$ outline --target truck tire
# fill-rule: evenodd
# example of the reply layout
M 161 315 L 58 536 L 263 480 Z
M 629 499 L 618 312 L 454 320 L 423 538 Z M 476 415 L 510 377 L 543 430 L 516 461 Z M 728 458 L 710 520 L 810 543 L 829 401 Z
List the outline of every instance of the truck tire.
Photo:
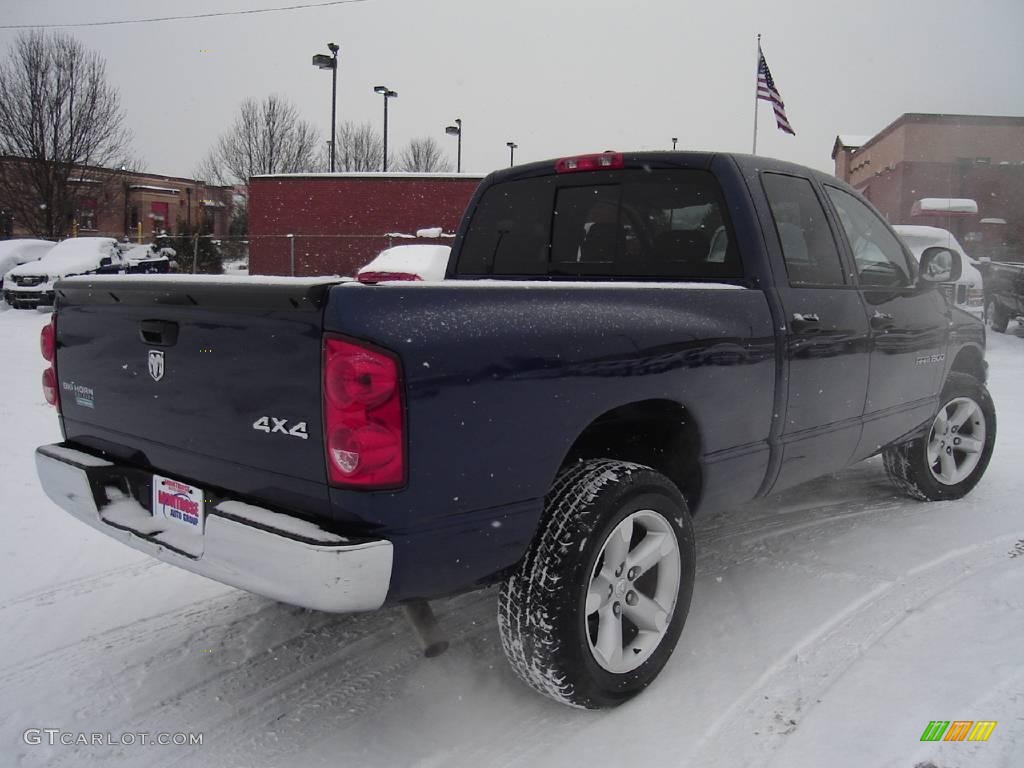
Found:
M 996 416 L 993 403 L 985 385 L 969 375 L 953 372 L 949 376 L 940 398 L 941 406 L 926 433 L 910 441 L 886 448 L 883 452 L 884 465 L 890 478 L 897 487 L 912 497 L 927 501 L 959 499 L 971 491 L 984 474 L 992 454 L 996 436 Z
M 1005 310 L 1001 309 L 995 301 L 991 299 L 986 303 L 985 310 L 985 321 L 987 326 L 992 330 L 999 333 L 1004 333 L 1007 329 L 1009 321 L 1009 317 Z
M 521 565 L 504 583 L 499 594 L 498 624 L 505 655 L 521 679 L 539 692 L 565 704 L 590 709 L 615 707 L 636 695 L 655 679 L 674 649 L 689 610 L 695 573 L 694 533 L 686 501 L 674 483 L 647 466 L 601 458 L 580 462 L 561 472 L 548 495 L 540 528 Z

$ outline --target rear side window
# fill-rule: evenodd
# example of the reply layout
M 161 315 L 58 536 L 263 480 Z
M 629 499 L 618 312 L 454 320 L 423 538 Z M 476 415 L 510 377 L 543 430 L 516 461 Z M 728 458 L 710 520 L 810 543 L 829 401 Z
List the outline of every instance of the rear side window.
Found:
M 766 172 L 761 178 L 770 206 L 782 248 L 790 286 L 834 286 L 846 284 L 840 255 L 820 202 L 809 180 L 803 178 Z
M 510 182 L 494 186 L 487 191 L 474 212 L 461 249 L 457 270 L 460 274 L 475 275 L 542 275 L 547 273 L 549 253 L 551 214 L 554 196 L 554 178 L 547 177 Z
M 677 171 L 630 171 L 545 177 L 491 186 L 479 203 L 461 249 L 457 271 L 464 275 L 649 278 L 688 280 L 741 278 L 742 268 L 718 183 L 707 171 L 685 170 Z

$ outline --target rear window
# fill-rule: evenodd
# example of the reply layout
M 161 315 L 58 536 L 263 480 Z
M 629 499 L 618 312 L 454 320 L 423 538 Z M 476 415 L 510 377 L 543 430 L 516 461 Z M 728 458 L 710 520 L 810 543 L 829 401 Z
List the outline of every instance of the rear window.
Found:
M 743 273 L 720 189 L 713 175 L 703 170 L 642 172 L 638 171 L 541 177 L 495 185 L 486 191 L 474 214 L 460 251 L 457 272 L 466 276 L 520 276 L 646 278 L 688 280 L 741 278 Z

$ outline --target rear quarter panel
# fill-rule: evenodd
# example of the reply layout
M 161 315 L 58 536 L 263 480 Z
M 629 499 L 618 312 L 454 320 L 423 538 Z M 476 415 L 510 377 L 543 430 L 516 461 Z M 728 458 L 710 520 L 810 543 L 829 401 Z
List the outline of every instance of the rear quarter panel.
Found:
M 402 491 L 369 493 L 332 489 L 333 512 L 342 521 L 385 533 L 397 546 L 391 597 L 427 597 L 463 588 L 517 562 L 535 533 L 548 487 L 574 441 L 595 418 L 620 405 L 651 399 L 668 399 L 684 404 L 700 429 L 705 494 L 727 500 L 753 497 L 764 477 L 773 407 L 775 367 L 773 327 L 764 293 L 755 289 L 678 287 L 671 284 L 552 283 L 507 281 L 448 281 L 436 284 L 346 285 L 332 288 L 324 320 L 324 330 L 370 341 L 396 352 L 402 360 L 407 397 L 408 485 Z

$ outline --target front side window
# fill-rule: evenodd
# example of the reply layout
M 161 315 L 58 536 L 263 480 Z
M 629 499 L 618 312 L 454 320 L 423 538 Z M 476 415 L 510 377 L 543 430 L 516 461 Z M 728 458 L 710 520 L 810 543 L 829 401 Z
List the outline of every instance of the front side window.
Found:
M 542 275 L 558 277 L 658 278 L 679 280 L 734 279 L 742 277 L 741 262 L 716 178 L 706 171 L 684 170 L 676 171 L 633 171 L 534 178 L 495 185 L 484 194 L 475 212 L 460 252 L 458 272 L 464 275 Z
M 844 191 L 830 186 L 825 186 L 829 197 L 835 207 L 851 248 L 860 282 L 862 286 L 891 288 L 907 286 L 912 282 L 911 270 L 902 246 L 880 218 L 866 205 L 854 196 Z

